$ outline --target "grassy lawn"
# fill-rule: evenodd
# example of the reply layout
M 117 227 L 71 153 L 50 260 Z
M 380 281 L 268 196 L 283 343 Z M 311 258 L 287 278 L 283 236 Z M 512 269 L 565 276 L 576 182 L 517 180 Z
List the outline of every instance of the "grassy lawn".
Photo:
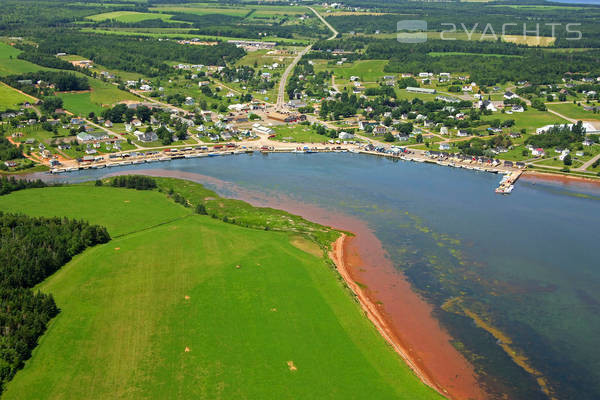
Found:
M 533 158 L 530 151 L 528 151 L 524 145 L 515 145 L 512 149 L 508 150 L 508 152 L 497 155 L 499 156 L 497 157 L 505 160 L 516 161 L 520 161 L 527 160 Z M 526 155 L 523 155 L 523 150 L 527 150 Z
M 87 250 L 37 287 L 52 294 L 61 309 L 26 365 L 6 388 L 4 399 L 68 399 L 114 398 L 129 399 L 268 398 L 287 399 L 310 398 L 377 398 L 436 399 L 440 397 L 424 386 L 382 339 L 339 280 L 337 274 L 323 258 L 317 245 L 295 234 L 246 228 L 197 214 L 174 203 L 161 193 L 89 186 L 27 190 L 0 197 L 1 209 L 37 215 L 67 215 L 107 226 L 114 240 Z M 192 183 L 173 183 L 188 198 L 215 196 L 216 210 L 232 208 L 258 216 L 285 214 L 271 209 L 254 209 L 244 203 L 222 199 Z
M 333 72 L 337 81 L 338 77 L 341 81 L 347 80 L 352 76 L 356 76 L 360 77 L 361 81 L 372 82 L 376 81 L 388 73 L 383 73 L 383 68 L 389 62 L 386 60 L 361 60 L 351 63 L 346 63 L 342 65 L 337 65 L 331 66 L 321 62 L 319 63 L 315 62 L 315 71 L 318 72 L 324 70 L 329 70 Z M 389 73 L 389 75 L 394 75 L 396 74 Z
M 5 43 L 0 42 L 0 75 L 4 76 L 9 75 L 26 73 L 49 69 L 35 64 L 28 61 L 22 60 L 17 58 L 21 51 Z
M 550 109 L 563 115 L 570 118 L 580 120 L 600 120 L 600 114 L 595 113 L 591 111 L 586 111 L 583 109 L 584 103 L 580 106 L 575 104 L 569 103 L 562 103 L 560 104 L 547 104 L 548 109 Z
M 435 99 L 439 94 L 416 93 L 409 92 L 405 89 L 401 89 L 395 88 L 396 94 L 396 98 L 402 100 L 402 99 L 409 100 L 416 98 L 420 99 L 424 101 L 434 101 Z
M 317 133 L 309 126 L 297 124 L 285 125 L 274 126 L 273 129 L 276 133 L 275 140 L 299 143 L 322 143 L 332 139 L 327 136 L 321 135 Z
M 536 165 L 547 166 L 559 167 L 561 168 L 565 167 L 564 162 L 558 159 L 558 155 L 554 157 L 535 162 Z M 571 168 L 577 168 L 584 164 L 583 163 L 579 161 L 573 160 L 572 165 L 567 167 Z
M 0 110 L 4 110 L 8 108 L 15 108 L 19 104 L 21 104 L 26 101 L 33 102 L 32 98 L 21 93 L 17 91 L 11 87 L 3 83 L 0 83 Z
M 119 101 L 128 100 L 141 100 L 133 94 L 118 89 L 117 86 L 103 82 L 100 80 L 88 77 L 92 91 L 87 92 L 71 93 L 59 93 L 58 96 L 62 98 L 64 103 L 64 108 L 75 114 L 87 116 L 89 112 L 100 113 L 104 107 L 111 106 Z
M 564 124 L 569 122 L 551 113 L 537 110 L 530 108 L 527 111 L 520 113 L 507 114 L 498 112 L 491 115 L 482 117 L 482 121 L 492 121 L 496 119 L 503 121 L 511 119 L 515 119 L 515 125 L 509 129 L 515 131 L 519 131 L 526 128 L 528 133 L 535 132 L 535 129 L 546 125 L 555 124 Z

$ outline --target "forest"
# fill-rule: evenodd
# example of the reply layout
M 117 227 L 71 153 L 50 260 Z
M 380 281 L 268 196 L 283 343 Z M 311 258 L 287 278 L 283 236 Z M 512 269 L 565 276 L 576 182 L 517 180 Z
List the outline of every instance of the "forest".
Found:
M 451 29 L 450 24 L 454 24 L 458 33 L 468 31 L 500 35 L 504 33 L 510 35 L 523 35 L 524 30 L 531 31 L 530 35 L 536 35 L 539 28 L 539 35 L 549 37 L 554 35 L 557 47 L 570 47 L 587 48 L 600 46 L 600 26 L 596 23 L 600 17 L 600 8 L 592 6 L 580 7 L 576 5 L 564 4 L 556 8 L 538 8 L 533 19 L 529 8 L 511 7 L 510 3 L 505 5 L 494 2 L 487 4 L 467 2 L 455 2 L 449 7 L 446 2 L 417 2 L 405 0 L 393 1 L 369 1 L 351 0 L 343 2 L 345 6 L 367 8 L 383 14 L 379 15 L 354 15 L 330 16 L 326 18 L 338 31 L 373 34 L 377 31 L 393 33 L 397 31 L 397 22 L 405 19 L 406 9 L 410 9 L 411 20 L 425 20 L 429 31 L 442 31 Z M 581 39 L 571 41 L 579 35 L 568 31 L 581 31 Z M 579 24 L 568 30 L 566 24 Z M 540 1 L 527 1 L 533 4 L 544 4 Z M 515 2 L 522 5 L 525 1 Z M 549 24 L 561 24 L 554 26 Z
M 89 80 L 85 77 L 78 76 L 71 72 L 59 71 L 39 71 L 17 75 L 12 75 L 0 78 L 5 83 L 17 89 L 34 96 L 46 93 L 43 89 L 53 85 L 55 91 L 75 91 L 90 90 Z
M 157 187 L 155 180 L 149 177 L 140 175 L 126 175 L 122 176 L 118 176 L 111 179 L 110 185 L 114 187 L 118 187 L 134 189 L 139 190 L 149 190 L 153 189 Z
M 569 148 L 574 143 L 581 143 L 585 138 L 585 128 L 583 128 L 581 120 L 579 122 L 571 127 L 567 126 L 555 126 L 551 128 L 544 134 L 531 136 L 524 142 L 535 147 L 545 148 L 554 147 Z
M 62 218 L 35 218 L 22 215 L 6 214 L 0 211 L 0 263 L 3 267 L 0 271 L 0 330 L 4 333 L 0 337 L 0 393 L 5 385 L 24 364 L 37 344 L 38 338 L 44 333 L 47 323 L 60 312 L 51 295 L 34 292 L 31 288 L 49 276 L 87 247 L 107 242 L 111 239 L 105 228 L 79 221 Z M 2 189 L 6 183 L 2 178 Z
M 383 71 L 388 72 L 406 72 L 414 74 L 425 71 L 434 73 L 447 72 L 468 74 L 472 80 L 481 85 L 489 86 L 499 83 L 525 81 L 535 84 L 544 84 L 561 82 L 565 74 L 584 74 L 600 75 L 600 51 L 596 50 L 568 53 L 547 51 L 516 44 L 490 41 L 472 41 L 460 40 L 454 41 L 432 40 L 419 44 L 404 44 L 392 39 L 380 39 L 358 37 L 317 42 L 314 47 L 318 52 L 311 58 L 328 58 L 329 50 L 338 49 L 349 51 L 362 51 L 356 57 L 362 59 L 390 60 Z
M 196 64 L 224 66 L 227 62 L 234 62 L 245 55 L 245 51 L 231 44 L 223 43 L 213 46 L 189 46 L 181 45 L 173 41 L 161 41 L 154 39 L 112 35 L 89 34 L 72 31 L 63 31 L 44 38 L 40 37 L 39 52 L 51 55 L 61 52 L 80 55 L 104 66 L 129 72 L 135 72 L 150 76 L 171 70 L 166 61 L 175 61 Z
M 0 136 L 0 161 L 4 161 L 16 159 L 24 157 L 22 153 L 18 148 L 18 147 L 11 143 L 9 140 L 2 136 Z M 3 194 L 0 190 L 0 195 Z

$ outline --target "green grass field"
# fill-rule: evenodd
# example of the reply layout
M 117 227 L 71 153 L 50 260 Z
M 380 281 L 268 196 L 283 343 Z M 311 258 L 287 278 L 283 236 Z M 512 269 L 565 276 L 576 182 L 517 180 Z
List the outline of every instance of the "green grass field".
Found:
M 570 103 L 564 103 L 560 104 L 547 104 L 548 109 L 550 109 L 563 115 L 570 118 L 581 120 L 600 120 L 600 114 L 594 113 L 591 111 L 585 111 L 583 108 L 584 103 L 580 106 Z
M 514 131 L 519 131 L 524 128 L 529 133 L 535 132 L 535 129 L 552 124 L 561 124 L 568 123 L 567 121 L 549 112 L 540 111 L 530 108 L 526 111 L 521 113 L 505 114 L 498 112 L 494 113 L 491 115 L 482 117 L 482 120 L 487 121 L 491 121 L 497 119 L 503 121 L 511 119 L 515 119 L 515 124 L 511 129 Z
M 95 21 L 115 20 L 117 21 L 127 23 L 132 23 L 155 19 L 160 19 L 164 21 L 169 21 L 172 16 L 167 14 L 153 13 L 148 13 L 128 11 L 113 11 L 115 12 L 110 12 L 94 15 L 87 17 L 89 19 Z
M 322 143 L 332 139 L 327 136 L 318 134 L 309 126 L 297 124 L 295 125 L 281 125 L 272 127 L 276 134 L 275 140 L 298 143 Z
M 51 324 L 25 367 L 7 387 L 3 399 L 166 399 L 233 398 L 266 399 L 335 398 L 420 399 L 441 398 L 424 386 L 382 339 L 344 287 L 336 273 L 320 255 L 320 247 L 297 234 L 245 228 L 191 212 L 160 193 L 88 185 L 27 190 L 0 197 L 2 210 L 37 215 L 67 215 L 107 226 L 114 240 L 87 250 L 37 287 L 42 291 L 52 293 L 61 311 Z M 245 210 L 251 217 L 280 215 L 273 209 L 258 210 L 243 203 L 222 199 L 212 193 L 217 209 Z M 187 199 L 204 199 L 211 193 L 190 182 L 170 181 L 165 184 L 181 189 Z
M 157 11 L 163 13 L 186 13 L 200 15 L 213 14 L 217 14 L 241 17 L 246 16 L 251 11 L 252 7 L 215 7 L 214 4 L 211 6 L 199 6 L 192 4 L 188 5 L 176 6 L 159 6 L 150 8 L 151 11 Z
M 126 100 L 139 100 L 139 98 L 132 94 L 125 91 L 119 90 L 117 86 L 89 77 L 88 78 L 92 90 L 88 92 L 70 93 L 59 93 L 58 96 L 62 98 L 64 103 L 64 108 L 78 115 L 86 115 L 92 111 L 97 114 L 101 112 L 104 106 L 111 106 L 115 103 Z
M 8 108 L 13 108 L 22 103 L 28 101 L 33 102 L 32 98 L 21 93 L 17 91 L 11 87 L 3 83 L 0 83 L 0 110 L 4 110 Z
M 356 76 L 360 77 L 362 81 L 371 82 L 376 81 L 387 74 L 383 72 L 384 66 L 389 62 L 386 60 L 361 60 L 354 62 L 341 65 L 329 66 L 325 63 L 321 62 L 315 62 L 315 71 L 318 72 L 322 70 L 329 70 L 333 72 L 336 78 L 343 80 L 348 80 L 352 76 Z
M 40 70 L 46 70 L 47 68 L 42 67 L 27 61 L 16 58 L 22 52 L 6 43 L 0 42 L 0 76 L 4 76 L 8 75 L 39 71 Z

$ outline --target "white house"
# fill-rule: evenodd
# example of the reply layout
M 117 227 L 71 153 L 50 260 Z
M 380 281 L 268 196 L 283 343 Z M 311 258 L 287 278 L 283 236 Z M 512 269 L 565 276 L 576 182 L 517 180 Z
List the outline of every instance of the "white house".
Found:
M 352 139 L 354 138 L 354 135 L 350 133 L 346 132 L 340 132 L 338 137 L 343 140 Z
M 449 150 L 450 148 L 450 144 L 448 143 L 440 143 L 439 146 L 439 150 Z
M 511 99 L 518 98 L 518 96 L 512 92 L 510 91 L 506 91 L 504 94 L 504 98 L 507 99 Z
M 532 155 L 536 157 L 541 157 L 545 156 L 545 152 L 543 148 L 534 148 L 532 151 Z

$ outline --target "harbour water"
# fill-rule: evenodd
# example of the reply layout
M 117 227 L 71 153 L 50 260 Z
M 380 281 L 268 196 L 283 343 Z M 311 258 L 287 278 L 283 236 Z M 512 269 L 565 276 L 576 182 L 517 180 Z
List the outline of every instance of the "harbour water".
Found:
M 171 175 L 193 177 L 224 196 L 237 197 L 258 204 L 285 207 L 286 203 L 303 204 L 363 222 L 380 242 L 391 265 L 431 307 L 433 315 L 453 338 L 452 345 L 473 363 L 481 383 L 492 396 L 503 393 L 514 399 L 560 398 L 599 399 L 600 395 L 600 265 L 597 249 L 600 220 L 600 187 L 581 184 L 570 185 L 522 177 L 510 196 L 498 196 L 493 189 L 498 185 L 499 175 L 356 154 L 328 154 L 261 154 L 182 160 L 98 170 L 89 170 L 45 177 L 52 180 L 75 182 L 94 179 L 122 171 L 160 170 Z M 384 284 L 373 289 L 385 297 L 403 289 Z M 368 270 L 359 273 L 368 279 Z

